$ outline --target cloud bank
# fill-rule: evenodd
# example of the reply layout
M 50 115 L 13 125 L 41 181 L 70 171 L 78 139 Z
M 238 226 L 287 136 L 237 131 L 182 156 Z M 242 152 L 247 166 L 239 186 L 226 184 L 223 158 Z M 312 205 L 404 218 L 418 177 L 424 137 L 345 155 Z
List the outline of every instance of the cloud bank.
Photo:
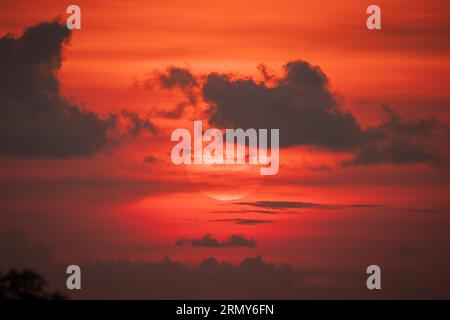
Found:
M 27 28 L 19 38 L 9 34 L 0 38 L 0 113 L 0 154 L 17 157 L 38 157 L 61 158 L 90 155 L 115 145 L 125 137 L 134 136 L 145 130 L 155 133 L 157 128 L 148 120 L 142 119 L 133 112 L 125 110 L 119 114 L 111 114 L 105 118 L 100 118 L 96 113 L 85 110 L 67 100 L 60 92 L 61 85 L 57 77 L 57 73 L 63 62 L 63 49 L 70 40 L 71 33 L 65 26 L 57 21 L 43 23 Z
M 211 126 L 223 128 L 233 127 L 246 129 L 253 128 L 257 129 L 276 128 L 280 129 L 280 147 L 306 146 L 334 152 L 350 152 L 354 157 L 342 162 L 343 166 L 371 165 L 387 163 L 400 165 L 404 164 L 425 163 L 432 165 L 442 166 L 447 163 L 441 155 L 442 148 L 438 151 L 430 146 L 429 140 L 433 140 L 442 125 L 435 118 L 421 119 L 406 119 L 386 105 L 382 109 L 388 119 L 384 123 L 366 128 L 357 120 L 353 114 L 343 109 L 335 94 L 331 91 L 328 78 L 320 68 L 302 60 L 292 60 L 284 66 L 280 78 L 269 74 L 266 67 L 259 67 L 265 81 L 258 81 L 250 77 L 221 74 L 217 72 L 196 76 L 187 69 L 169 67 L 164 73 L 160 73 L 160 78 L 165 79 L 160 85 L 164 88 L 171 89 L 178 86 L 183 91 L 188 87 L 190 96 L 197 90 L 199 98 L 207 104 L 205 114 Z
M 252 239 L 248 238 L 241 234 L 235 234 L 222 241 L 217 240 L 211 234 L 207 234 L 200 238 L 188 239 L 184 238 L 178 239 L 175 243 L 176 246 L 182 246 L 186 245 L 194 247 L 221 247 L 225 248 L 244 247 L 256 247 L 256 241 Z

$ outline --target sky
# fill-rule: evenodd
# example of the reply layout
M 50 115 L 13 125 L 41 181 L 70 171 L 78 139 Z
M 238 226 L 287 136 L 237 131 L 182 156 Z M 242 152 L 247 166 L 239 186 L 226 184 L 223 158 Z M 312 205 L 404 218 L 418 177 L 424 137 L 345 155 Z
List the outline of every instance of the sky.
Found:
M 29 267 L 46 272 L 56 286 L 64 287 L 64 265 L 79 264 L 86 273 L 86 289 L 68 295 L 102 298 L 190 298 L 194 297 L 257 298 L 450 298 L 447 246 L 450 242 L 449 160 L 450 86 L 449 6 L 447 1 L 377 1 L 382 13 L 382 30 L 366 29 L 368 1 L 163 1 L 77 1 L 81 9 L 81 30 L 68 31 L 65 25 L 67 1 L 9 1 L 1 4 L 0 21 L 0 237 L 1 241 L 0 268 Z M 274 176 L 261 176 L 256 166 L 173 165 L 171 132 L 178 127 L 193 130 L 193 120 L 202 120 L 204 128 L 280 128 L 280 171 Z M 376 294 L 365 287 L 366 267 L 372 264 L 381 266 L 384 288 Z M 125 280 L 110 288 L 106 285 L 110 274 Z M 207 269 L 213 269 L 217 286 L 210 285 Z M 157 283 L 141 279 L 168 279 Z

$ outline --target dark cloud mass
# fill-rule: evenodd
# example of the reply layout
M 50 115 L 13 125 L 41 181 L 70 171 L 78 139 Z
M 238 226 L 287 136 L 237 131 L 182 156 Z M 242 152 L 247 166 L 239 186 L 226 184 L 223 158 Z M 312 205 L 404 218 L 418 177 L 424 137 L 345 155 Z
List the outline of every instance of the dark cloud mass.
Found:
M 356 158 L 342 162 L 346 166 L 360 164 L 368 164 L 391 163 L 395 164 L 418 163 L 428 163 L 439 166 L 445 165 L 445 161 L 437 154 L 428 149 L 426 145 L 428 139 L 433 139 L 433 134 L 439 124 L 435 118 L 406 120 L 388 106 L 383 106 L 383 110 L 388 116 L 388 120 L 377 127 L 369 127 L 365 132 L 365 142 L 357 147 Z
M 347 150 L 356 145 L 361 137 L 361 129 L 355 118 L 350 114 L 339 109 L 337 100 L 330 91 L 328 85 L 328 80 L 325 75 L 318 67 L 314 67 L 303 61 L 295 61 L 287 64 L 284 70 L 285 74 L 273 87 L 269 87 L 262 83 L 258 83 L 251 79 L 240 79 L 234 80 L 225 75 L 209 74 L 202 89 L 204 99 L 212 105 L 209 111 L 209 120 L 211 124 L 221 127 L 233 126 L 246 129 L 251 128 L 280 128 L 280 146 L 307 145 L 312 145 L 334 150 Z
M 256 247 L 256 241 L 252 239 L 248 238 L 241 234 L 232 235 L 223 241 L 217 240 L 211 234 L 207 234 L 202 237 L 195 239 L 188 239 L 184 238 L 178 239 L 174 244 L 178 246 L 188 245 L 194 247 L 222 247 L 226 248 L 241 247 Z
M 157 77 L 160 83 L 163 88 L 171 88 L 178 87 L 184 89 L 197 86 L 198 84 L 195 78 L 190 71 L 184 68 L 176 67 L 172 66 L 167 68 L 165 72 L 157 74 Z
M 328 207 L 330 206 L 320 204 L 303 202 L 289 201 L 255 201 L 253 202 L 239 202 L 234 204 L 238 205 L 251 206 L 262 208 L 277 209 L 284 209 L 305 208 L 319 208 Z
M 60 92 L 60 84 L 57 78 L 57 73 L 61 66 L 63 58 L 63 49 L 70 39 L 70 31 L 57 21 L 30 26 L 19 38 L 8 34 L 0 38 L 0 109 L 1 113 L 0 124 L 0 154 L 19 157 L 68 157 L 89 155 L 115 144 L 121 138 L 138 134 L 142 130 L 147 130 L 154 133 L 156 129 L 148 120 L 141 120 L 134 112 L 127 111 L 101 119 L 97 114 L 84 110 L 68 101 Z M 119 123 L 124 121 L 128 123 L 125 131 L 121 131 Z
M 66 285 L 67 276 L 66 271 L 67 265 L 61 265 L 53 259 L 52 248 L 29 242 L 22 231 L 0 231 L 0 273 L 5 273 L 11 268 L 29 268 L 43 274 L 52 288 L 56 288 L 71 298 L 98 299 L 344 299 L 371 299 L 375 298 L 398 299 L 422 299 L 427 298 L 448 299 L 449 295 L 447 276 L 446 269 L 422 273 L 416 269 L 384 272 L 383 280 L 388 290 L 382 290 L 376 297 L 363 285 L 366 281 L 366 273 L 357 268 L 348 271 L 336 270 L 310 270 L 303 268 L 299 269 L 288 264 L 277 264 L 265 261 L 261 256 L 246 257 L 237 264 L 218 260 L 213 257 L 204 258 L 200 263 L 187 263 L 166 258 L 161 261 L 99 260 L 78 260 L 82 273 L 82 290 L 67 290 Z
M 275 214 L 276 212 L 272 210 L 255 210 L 241 209 L 239 210 L 213 210 L 209 212 L 214 213 L 218 213 L 235 214 L 239 214 L 243 213 L 245 214 L 249 213 L 262 214 Z
M 350 112 L 344 111 L 335 95 L 330 89 L 328 79 L 320 68 L 299 59 L 288 63 L 284 66 L 282 76 L 278 78 L 268 74 L 266 67 L 259 68 L 265 81 L 259 82 L 249 77 L 239 77 L 216 73 L 213 73 L 195 78 L 186 68 L 175 77 L 168 71 L 160 77 L 170 79 L 164 87 L 169 88 L 177 86 L 184 90 L 188 85 L 191 89 L 197 85 L 200 89 L 199 95 L 208 105 L 206 112 L 209 122 L 213 126 L 224 128 L 234 127 L 246 129 L 251 128 L 280 128 L 280 146 L 285 147 L 298 145 L 315 147 L 326 150 L 351 152 L 355 157 L 343 162 L 343 166 L 358 165 L 370 165 L 382 163 L 402 164 L 415 163 L 427 163 L 433 165 L 444 165 L 445 161 L 436 151 L 429 148 L 429 140 L 432 140 L 440 124 L 434 119 L 407 120 L 388 107 L 383 107 L 388 120 L 377 126 L 364 128 Z
M 168 89 L 177 88 L 181 89 L 184 94 L 188 99 L 179 103 L 171 110 L 167 111 L 159 111 L 157 114 L 158 116 L 170 119 L 176 119 L 182 117 L 184 114 L 186 109 L 197 104 L 198 88 L 199 84 L 195 77 L 188 69 L 171 66 L 166 69 L 165 72 L 161 72 L 155 71 L 153 76 L 162 88 Z M 151 77 L 149 83 L 153 82 Z
M 77 292 L 66 290 L 67 275 L 65 271 L 67 266 L 57 264 L 52 258 L 51 248 L 29 242 L 22 231 L 4 232 L 0 231 L 0 273 L 5 272 L 12 268 L 22 269 L 30 268 L 44 274 L 52 286 L 61 290 L 71 298 L 104 299 L 261 299 L 271 299 L 294 298 L 301 293 L 299 286 L 302 279 L 300 272 L 294 269 L 289 265 L 279 265 L 265 261 L 259 256 L 246 258 L 236 265 L 226 262 L 220 262 L 213 257 L 205 258 L 200 263 L 190 264 L 171 260 L 167 258 L 161 261 L 135 261 L 119 260 L 93 261 L 84 260 L 80 264 L 83 276 L 83 289 Z

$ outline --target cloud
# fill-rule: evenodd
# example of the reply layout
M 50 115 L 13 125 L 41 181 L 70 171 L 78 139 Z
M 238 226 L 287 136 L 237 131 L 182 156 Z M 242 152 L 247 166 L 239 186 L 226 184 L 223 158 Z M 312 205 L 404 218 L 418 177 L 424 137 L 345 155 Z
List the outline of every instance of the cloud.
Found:
M 237 224 L 248 225 L 252 225 L 269 223 L 273 223 L 273 221 L 272 220 L 254 219 L 247 219 L 237 218 L 235 219 L 219 219 L 211 220 L 209 221 L 220 222 L 233 222 Z
M 96 113 L 85 110 L 70 102 L 60 94 L 61 85 L 57 77 L 57 73 L 63 62 L 63 49 L 70 39 L 71 33 L 65 26 L 57 21 L 43 23 L 27 28 L 20 37 L 15 37 L 9 34 L 0 38 L 0 108 L 0 154 L 17 157 L 40 157 L 63 158 L 79 156 L 88 156 L 106 148 L 113 147 L 125 137 L 134 136 L 145 130 L 155 133 L 156 129 L 149 120 L 140 118 L 134 113 L 126 110 L 119 114 L 111 114 L 102 120 Z
M 192 74 L 188 69 L 172 66 L 166 69 L 165 72 L 156 73 L 157 78 L 160 84 L 164 88 L 173 88 L 177 87 L 183 89 L 191 88 L 197 86 L 198 86 L 197 80 L 195 78 Z
M 73 263 L 80 265 L 82 272 L 83 290 L 68 291 L 66 287 L 67 274 L 65 272 L 67 265 L 58 264 L 53 260 L 51 248 L 28 242 L 21 231 L 0 233 L 0 272 L 5 271 L 12 267 L 21 269 L 26 267 L 44 274 L 50 285 L 71 298 L 96 299 L 257 299 L 337 299 L 341 298 L 356 299 L 372 299 L 373 295 L 365 288 L 366 274 L 360 270 L 306 269 L 298 269 L 286 264 L 281 265 L 265 261 L 260 256 L 244 258 L 240 263 L 234 264 L 211 257 L 205 258 L 199 263 L 189 263 L 176 261 L 166 258 L 160 261 L 97 260 L 76 259 Z M 390 299 L 420 299 L 432 297 L 439 299 L 448 299 L 450 292 L 446 281 L 448 277 L 445 268 L 432 273 L 414 270 L 388 271 L 384 274 L 385 283 L 390 284 L 390 290 L 382 291 L 380 297 Z M 404 255 L 405 248 L 401 247 L 399 252 Z
M 365 132 L 365 142 L 357 147 L 356 156 L 352 159 L 343 162 L 344 166 L 357 165 L 364 165 L 386 163 L 398 164 L 415 163 L 427 163 L 441 166 L 445 166 L 445 160 L 436 153 L 430 150 L 426 144 L 428 139 L 433 139 L 433 133 L 436 131 L 439 124 L 435 118 L 406 120 L 388 106 L 383 106 L 383 110 L 388 116 L 388 120 L 380 125 L 375 127 L 368 128 Z
M 295 298 L 300 292 L 299 285 L 302 279 L 300 272 L 287 265 L 279 265 L 265 261 L 259 256 L 246 258 L 236 265 L 225 262 L 220 262 L 212 257 L 205 258 L 199 263 L 191 264 L 174 261 L 167 258 L 161 261 L 152 262 L 148 261 L 106 260 L 91 261 L 83 259 L 77 263 L 81 268 L 83 275 L 83 290 L 76 292 L 67 290 L 66 285 L 67 275 L 65 271 L 67 266 L 57 264 L 52 258 L 52 252 L 50 248 L 41 245 L 30 243 L 20 230 L 0 233 L 0 272 L 5 272 L 11 268 L 29 268 L 43 273 L 52 286 L 61 290 L 70 297 L 74 298 L 97 299 L 270 299 Z
M 156 134 L 158 131 L 155 125 L 147 119 L 143 119 L 133 112 L 128 110 L 122 110 L 121 114 L 123 118 L 127 119 L 131 122 L 127 130 L 130 135 L 135 136 L 139 134 L 142 130 L 145 130 L 154 134 Z
M 333 209 L 356 208 L 380 208 L 385 206 L 377 204 L 363 204 L 337 205 L 323 204 L 306 202 L 290 201 L 254 201 L 252 202 L 237 202 L 232 204 L 236 205 L 247 206 L 251 206 L 260 208 L 277 209 Z
M 176 246 L 180 246 L 187 245 L 194 247 L 222 247 L 226 248 L 237 247 L 256 247 L 256 241 L 252 239 L 248 238 L 241 234 L 236 234 L 232 235 L 223 241 L 216 240 L 211 234 L 207 234 L 202 237 L 197 239 L 188 239 L 184 238 L 178 239 L 175 243 Z
M 186 100 L 179 103 L 170 110 L 153 110 L 153 114 L 157 117 L 172 119 L 178 119 L 184 116 L 186 110 L 190 107 L 195 107 L 197 104 L 200 86 L 199 85 L 199 80 L 188 69 L 174 66 L 169 66 L 163 71 L 155 70 L 143 81 L 137 81 L 134 83 L 134 87 L 140 87 L 142 84 L 145 89 L 151 89 L 155 86 L 159 86 L 164 89 L 180 89 L 186 98 Z
M 221 127 L 233 126 L 244 129 L 253 128 L 280 128 L 280 146 L 311 145 L 333 150 L 348 150 L 358 143 L 362 130 L 353 115 L 340 109 L 336 98 L 329 88 L 327 76 L 317 67 L 315 67 L 304 61 L 292 61 L 285 65 L 282 77 L 276 81 L 275 85 L 270 87 L 263 83 L 258 83 L 248 78 L 233 79 L 228 76 L 214 73 L 208 75 L 202 89 L 202 93 L 205 100 L 210 106 L 207 112 L 209 116 L 209 122 L 213 125 Z
M 188 83 L 189 88 L 201 88 L 197 95 L 208 105 L 204 113 L 212 126 L 223 128 L 233 127 L 246 129 L 275 128 L 280 129 L 280 147 L 301 146 L 308 146 L 335 152 L 342 151 L 353 153 L 353 158 L 343 161 L 343 166 L 362 165 L 371 165 L 383 163 L 389 163 L 398 165 L 420 163 L 442 166 L 446 163 L 440 154 L 444 148 L 430 149 L 430 143 L 441 124 L 435 119 L 406 120 L 388 106 L 383 109 L 389 120 L 376 126 L 364 128 L 351 112 L 343 110 L 339 100 L 330 88 L 328 78 L 320 68 L 301 60 L 292 60 L 284 66 L 280 77 L 273 76 L 263 64 L 258 67 L 265 81 L 257 81 L 250 77 L 233 76 L 214 72 L 195 77 L 187 70 L 183 69 L 182 76 L 172 77 L 171 72 L 167 71 L 166 78 L 171 79 L 165 87 L 171 89 L 177 85 L 184 91 Z M 321 167 L 317 170 L 330 170 L 325 167 Z M 195 91 L 190 90 L 190 96 L 195 95 Z M 178 78 L 190 80 L 179 81 Z
M 243 209 L 239 210 L 213 210 L 208 212 L 213 213 L 223 213 L 236 214 L 247 213 L 266 214 L 274 214 L 277 212 L 270 210 L 252 210 Z
M 306 208 L 330 208 L 330 206 L 326 205 L 305 202 L 283 201 L 256 201 L 252 202 L 241 202 L 233 203 L 237 205 L 252 206 L 261 208 L 278 209 L 283 209 Z

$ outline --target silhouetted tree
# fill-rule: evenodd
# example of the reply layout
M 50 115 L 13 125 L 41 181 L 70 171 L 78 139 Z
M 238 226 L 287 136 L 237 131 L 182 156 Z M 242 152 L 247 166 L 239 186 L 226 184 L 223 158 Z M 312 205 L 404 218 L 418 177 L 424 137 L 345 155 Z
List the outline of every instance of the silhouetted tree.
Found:
M 18 271 L 14 269 L 3 275 L 0 272 L 0 300 L 28 300 L 32 299 L 37 300 L 55 300 L 66 299 L 66 297 L 57 292 L 49 292 L 47 288 L 48 286 L 46 280 L 40 275 L 33 271 L 29 270 Z

